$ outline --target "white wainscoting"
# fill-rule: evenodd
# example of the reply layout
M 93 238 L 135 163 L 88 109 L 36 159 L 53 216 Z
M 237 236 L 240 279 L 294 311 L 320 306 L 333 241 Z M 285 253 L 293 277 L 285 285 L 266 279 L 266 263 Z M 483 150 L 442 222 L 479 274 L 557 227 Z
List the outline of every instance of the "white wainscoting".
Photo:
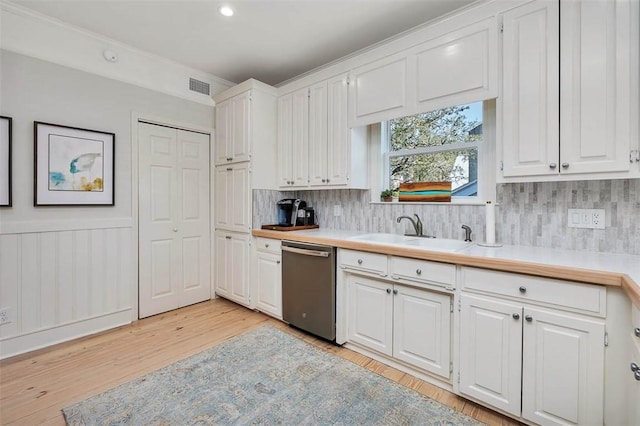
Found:
M 104 227 L 94 226 L 90 229 L 68 229 L 19 233 L 3 233 L 0 237 L 0 309 L 7 309 L 11 322 L 0 325 L 0 359 L 131 322 L 132 288 L 137 285 L 133 272 L 136 266 L 132 243 L 132 228 L 130 222 L 128 226 Z

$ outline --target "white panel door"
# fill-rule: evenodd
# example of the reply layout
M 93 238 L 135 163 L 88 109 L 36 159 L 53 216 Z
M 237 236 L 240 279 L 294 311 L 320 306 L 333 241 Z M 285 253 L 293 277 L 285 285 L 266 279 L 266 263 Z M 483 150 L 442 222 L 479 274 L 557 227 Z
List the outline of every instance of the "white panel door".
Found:
M 293 177 L 293 171 L 292 167 L 293 161 L 293 137 L 292 133 L 293 127 L 292 119 L 293 109 L 293 95 L 289 94 L 278 98 L 277 103 L 277 131 L 278 185 L 280 187 L 287 187 L 292 185 Z
M 231 253 L 230 253 L 227 242 L 230 238 L 226 232 L 220 231 L 215 231 L 214 236 L 214 281 L 215 293 L 220 296 L 227 298 L 230 298 L 231 294 L 231 281 L 229 276 L 230 272 L 229 267 Z
M 308 117 L 309 93 L 306 88 L 293 93 L 292 98 L 292 145 L 291 149 L 292 157 L 292 182 L 290 186 L 297 187 L 303 187 L 308 186 L 309 180 L 309 157 L 308 153 L 309 135 L 309 115 Z
M 232 137 L 229 142 L 229 155 L 233 162 L 240 162 L 250 160 L 250 137 L 251 133 L 250 122 L 250 113 L 251 93 L 248 91 L 236 96 L 232 100 Z
M 348 315 L 348 323 L 347 336 L 349 341 L 355 342 L 387 355 L 392 356 L 393 322 L 393 309 L 392 284 L 386 283 L 355 275 L 350 275 L 347 281 L 348 293 L 347 309 Z
M 503 86 L 501 100 L 501 105 L 503 176 L 523 176 L 557 174 L 559 169 L 559 56 L 559 4 L 554 2 L 532 2 L 506 12 L 503 16 Z
M 228 147 L 233 136 L 232 122 L 233 110 L 232 99 L 218 103 L 215 107 L 215 120 L 216 124 L 215 133 L 215 138 L 214 161 L 216 165 L 221 164 L 226 164 L 232 160 Z
M 139 314 L 141 318 L 211 298 L 210 297 L 209 178 L 209 135 L 180 131 L 171 128 L 139 123 Z
M 515 416 L 520 416 L 521 406 L 522 307 L 513 304 L 464 295 L 461 298 L 460 338 L 460 392 L 487 403 Z
M 327 85 L 326 81 L 310 87 L 309 102 L 309 182 L 311 186 L 320 186 L 327 185 L 327 181 L 328 177 L 327 172 L 327 130 Z
M 529 308 L 524 308 L 522 395 L 522 417 L 540 425 L 595 424 L 603 424 L 604 388 L 604 322 L 579 318 L 570 315 Z
M 251 303 L 249 288 L 250 252 L 250 234 L 242 234 L 230 233 L 226 235 L 228 252 L 227 263 L 228 270 L 227 277 L 229 281 L 228 287 L 230 288 L 229 299 L 249 307 Z
M 216 229 L 221 229 L 239 232 L 250 232 L 251 228 L 251 212 L 250 205 L 251 201 L 250 184 L 250 169 L 249 162 L 244 162 L 218 166 L 214 170 L 215 176 L 215 196 L 217 201 L 214 208 L 215 214 L 214 222 Z
M 451 323 L 451 314 L 450 309 L 451 295 L 429 292 L 401 286 L 394 286 L 394 323 L 393 356 L 446 379 L 450 379 L 451 343 L 450 339 Z
M 630 168 L 629 155 L 631 136 L 631 120 L 637 121 L 638 117 L 631 117 L 632 101 L 631 69 L 632 45 L 631 26 L 638 16 L 631 13 L 631 0 L 602 0 L 598 1 L 560 1 L 561 46 L 562 58 L 560 70 L 562 83 L 561 88 L 560 120 L 561 136 L 561 174 L 626 171 Z

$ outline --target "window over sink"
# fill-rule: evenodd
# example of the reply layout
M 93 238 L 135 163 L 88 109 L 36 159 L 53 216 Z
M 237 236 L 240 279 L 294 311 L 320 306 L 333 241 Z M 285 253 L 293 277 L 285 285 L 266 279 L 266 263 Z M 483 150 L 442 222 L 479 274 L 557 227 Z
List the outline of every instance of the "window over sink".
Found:
M 378 193 L 374 184 L 378 183 L 380 189 L 397 189 L 401 183 L 451 181 L 451 202 L 466 204 L 482 203 L 495 198 L 495 158 L 494 153 L 495 101 L 486 101 L 449 107 L 395 119 L 380 123 L 380 157 L 374 162 L 380 165 L 380 172 L 377 178 L 378 182 L 372 182 L 372 201 L 377 201 L 374 196 Z M 372 179 L 376 179 L 376 173 L 372 173 Z

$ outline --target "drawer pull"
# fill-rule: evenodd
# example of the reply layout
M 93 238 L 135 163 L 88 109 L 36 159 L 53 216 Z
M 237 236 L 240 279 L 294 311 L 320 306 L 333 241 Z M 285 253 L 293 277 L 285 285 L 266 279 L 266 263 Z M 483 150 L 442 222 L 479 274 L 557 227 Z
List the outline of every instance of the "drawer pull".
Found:
M 634 372 L 634 378 L 638 381 L 640 381 L 640 370 Z
M 363 261 L 362 259 L 358 259 L 357 262 L 359 265 L 362 265 Z
M 640 327 L 638 327 L 634 329 L 634 333 L 636 337 L 640 337 Z
M 524 293 L 522 294 L 526 293 L 527 290 L 525 286 L 520 286 L 519 289 L 520 293 Z
M 640 370 L 640 367 L 634 362 L 632 362 L 630 366 L 632 372 L 636 372 Z
M 525 319 L 527 322 L 532 322 L 533 318 L 531 315 L 527 315 L 526 314 Z
M 393 292 L 394 295 L 397 295 L 398 294 L 398 290 L 396 289 L 394 289 Z
M 282 261 L 278 260 L 277 259 L 276 264 L 280 264 L 281 262 Z
M 520 316 L 521 315 L 517 313 L 513 313 L 512 316 L 515 320 L 519 320 Z
M 417 275 L 421 275 L 422 272 L 421 269 L 417 269 L 416 272 Z
M 265 243 L 265 248 L 268 248 L 269 246 L 268 242 L 266 245 Z
M 391 294 L 391 289 L 387 288 L 386 290 L 387 294 Z

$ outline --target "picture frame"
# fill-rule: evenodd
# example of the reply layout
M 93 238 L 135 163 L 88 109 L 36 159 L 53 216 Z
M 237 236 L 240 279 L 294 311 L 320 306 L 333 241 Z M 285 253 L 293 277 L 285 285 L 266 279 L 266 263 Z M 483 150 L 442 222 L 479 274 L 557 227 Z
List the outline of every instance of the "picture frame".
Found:
M 0 207 L 8 207 L 12 206 L 12 117 L 0 116 Z
M 34 126 L 34 206 L 113 206 L 115 202 L 114 193 L 115 157 L 115 133 L 106 132 L 35 121 Z

